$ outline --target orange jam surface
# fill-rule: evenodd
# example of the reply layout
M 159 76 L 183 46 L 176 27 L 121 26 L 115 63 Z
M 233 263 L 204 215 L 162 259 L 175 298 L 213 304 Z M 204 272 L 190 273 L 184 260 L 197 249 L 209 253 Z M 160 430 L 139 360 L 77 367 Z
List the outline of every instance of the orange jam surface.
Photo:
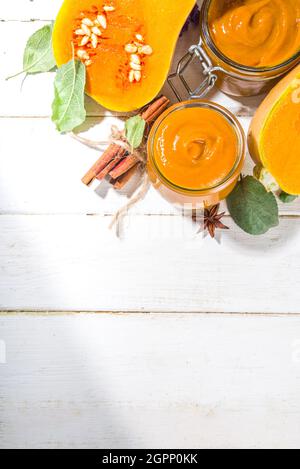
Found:
M 219 111 L 201 107 L 187 107 L 170 113 L 163 120 L 155 133 L 154 142 L 154 157 L 157 168 L 166 179 L 173 184 L 182 188 L 193 190 L 209 189 L 221 183 L 229 174 L 235 165 L 238 157 L 238 141 L 236 133 L 233 127 Z
M 209 15 L 209 26 L 214 43 L 223 55 L 240 64 L 252 67 L 269 67 L 278 65 L 288 60 L 300 50 L 300 0 L 214 0 L 211 5 Z

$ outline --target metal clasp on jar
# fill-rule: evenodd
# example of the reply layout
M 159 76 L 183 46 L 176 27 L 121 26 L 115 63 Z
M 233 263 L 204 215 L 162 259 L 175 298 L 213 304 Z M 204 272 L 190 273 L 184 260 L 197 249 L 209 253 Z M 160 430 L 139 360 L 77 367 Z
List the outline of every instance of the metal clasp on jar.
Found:
M 200 39 L 199 45 L 192 45 L 186 55 L 179 60 L 175 72 L 169 75 L 167 81 L 179 101 L 183 100 L 179 90 L 174 83 L 174 80 L 179 78 L 184 87 L 188 93 L 190 99 L 198 99 L 204 97 L 214 86 L 218 78 L 215 72 L 220 71 L 224 71 L 219 67 L 214 67 L 211 61 L 202 46 L 202 40 Z M 195 59 L 199 60 L 205 77 L 196 89 L 192 90 L 185 77 L 185 73 Z

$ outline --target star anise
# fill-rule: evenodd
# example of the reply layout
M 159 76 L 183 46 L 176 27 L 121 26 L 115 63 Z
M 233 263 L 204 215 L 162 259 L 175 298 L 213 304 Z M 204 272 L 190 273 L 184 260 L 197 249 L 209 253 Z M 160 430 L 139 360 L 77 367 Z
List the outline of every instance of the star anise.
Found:
M 228 227 L 221 222 L 221 220 L 224 216 L 226 212 L 219 213 L 220 204 L 204 209 L 204 230 L 207 230 L 212 238 L 214 238 L 216 229 L 229 230 L 229 227 Z M 193 216 L 194 221 L 196 221 L 196 217 L 194 213 Z
M 214 238 L 216 229 L 230 230 L 229 229 L 229 227 L 228 227 L 221 222 L 221 220 L 224 216 L 226 212 L 219 213 L 220 204 L 219 204 L 207 209 L 204 210 L 204 229 L 208 231 L 211 237 Z

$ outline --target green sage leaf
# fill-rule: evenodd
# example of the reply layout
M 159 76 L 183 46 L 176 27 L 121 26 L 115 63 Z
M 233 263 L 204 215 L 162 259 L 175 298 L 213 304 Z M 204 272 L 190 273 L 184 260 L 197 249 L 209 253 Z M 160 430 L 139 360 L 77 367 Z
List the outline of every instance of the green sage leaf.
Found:
M 52 104 L 52 119 L 57 128 L 60 132 L 67 132 L 71 131 L 85 121 L 86 115 L 84 104 L 84 95 L 86 80 L 86 69 L 84 64 L 80 61 L 72 59 L 67 63 L 58 68 L 54 84 L 54 89 L 55 93 L 54 100 Z
M 277 202 L 273 193 L 267 191 L 263 185 L 252 176 L 248 176 L 241 179 L 227 199 L 227 205 L 230 213 L 235 223 L 247 233 L 254 235 L 260 235 L 265 233 L 273 227 L 278 226 L 279 222 L 279 214 Z
M 31 74 L 38 73 L 47 72 L 53 69 L 56 65 L 53 53 L 52 46 L 52 40 L 53 24 L 45 26 L 37 31 L 29 38 L 24 52 L 23 61 L 23 70 L 16 74 L 7 78 L 7 80 L 14 77 L 24 73 Z
M 145 121 L 141 116 L 137 115 L 127 120 L 125 124 L 126 136 L 128 142 L 131 146 L 134 149 L 138 148 L 141 144 L 143 139 L 146 125 Z
M 299 196 L 294 196 L 287 193 L 283 191 L 282 191 L 279 196 L 279 198 L 283 203 L 288 204 L 294 202 L 298 197 Z

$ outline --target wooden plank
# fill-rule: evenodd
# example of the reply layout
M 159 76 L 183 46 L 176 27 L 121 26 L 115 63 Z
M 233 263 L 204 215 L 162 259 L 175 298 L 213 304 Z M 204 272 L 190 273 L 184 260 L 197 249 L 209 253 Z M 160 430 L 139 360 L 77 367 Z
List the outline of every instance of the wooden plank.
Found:
M 16 0 L 13 6 L 9 2 L 5 4 L 5 9 L 3 6 L 0 13 L 0 21 L 13 21 L 18 20 L 22 21 L 45 20 L 54 20 L 64 0 L 53 0 L 49 1 L 41 0 Z
M 1 63 L 0 78 L 2 82 L 0 89 L 0 117 L 19 116 L 42 117 L 51 115 L 51 105 L 53 97 L 53 83 L 54 73 L 39 74 L 27 77 L 22 87 L 23 76 L 5 82 L 4 78 L 17 72 L 22 70 L 22 60 L 24 47 L 29 36 L 35 31 L 43 26 L 47 22 L 36 21 L 34 22 L 0 22 L 0 51 Z M 237 115 L 252 115 L 254 110 L 262 98 L 243 99 L 238 101 L 228 97 L 216 89 L 209 96 L 209 98 L 229 108 Z M 198 42 L 198 33 L 196 28 L 191 28 L 190 32 L 179 41 L 174 60 L 174 64 L 186 53 L 190 45 Z M 100 106 L 87 96 L 86 101 L 86 108 L 89 116 L 96 116 L 111 115 L 111 113 Z M 186 78 L 196 86 L 202 79 L 198 65 L 192 69 Z M 175 97 L 167 84 L 163 91 L 171 100 L 175 102 Z M 17 29 L 18 41 L 8 41 L 7 38 L 13 37 Z
M 87 315 L 37 318 L 25 315 L 0 318 L 1 338 L 6 344 L 7 364 L 0 364 L 0 411 L 1 415 L 0 448 L 159 448 L 264 449 L 299 448 L 300 442 L 299 414 L 300 410 L 299 317 L 275 318 L 189 315 L 184 317 L 179 315 Z
M 0 143 L 0 214 L 43 214 L 62 213 L 85 214 L 112 214 L 126 203 L 133 187 L 131 186 L 121 195 L 117 193 L 106 183 L 100 184 L 96 194 L 91 188 L 86 188 L 81 182 L 81 178 L 98 157 L 98 153 L 73 140 L 70 136 L 62 136 L 57 133 L 52 123 L 47 119 L 1 119 L 2 137 Z M 140 203 L 133 209 L 134 213 L 159 214 L 177 214 L 176 210 L 159 195 L 152 187 L 144 201 Z M 107 119 L 97 118 L 89 118 L 83 129 L 86 136 L 98 140 L 105 140 L 110 132 L 111 125 L 115 124 L 121 127 L 123 122 L 112 117 Z M 281 213 L 287 215 L 300 215 L 300 201 L 287 205 L 281 204 L 280 209 Z M 252 172 L 252 163 L 249 157 L 244 172 Z M 249 118 L 240 118 L 246 132 L 249 124 Z
M 228 219 L 225 220 L 232 230 L 223 233 L 219 243 L 196 234 L 197 229 L 189 220 L 180 217 L 138 216 L 129 217 L 121 228 L 121 240 L 117 239 L 108 229 L 110 217 L 60 216 L 0 216 L 0 310 L 56 310 L 202 312 L 299 313 L 300 295 L 299 288 L 300 218 L 281 220 L 280 227 L 259 238 L 246 235 Z

